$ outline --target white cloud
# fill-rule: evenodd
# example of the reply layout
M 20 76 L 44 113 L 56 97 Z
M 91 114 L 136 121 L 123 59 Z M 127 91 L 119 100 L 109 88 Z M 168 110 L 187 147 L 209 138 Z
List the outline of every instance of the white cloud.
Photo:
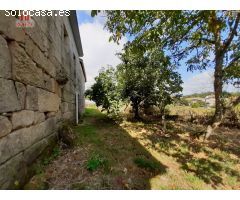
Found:
M 213 92 L 214 88 L 213 87 L 214 82 L 213 71 L 211 70 L 209 70 L 196 75 L 195 75 L 184 81 L 183 88 L 183 94 L 186 95 L 192 94 L 195 93 L 210 92 L 208 91 Z M 227 85 L 225 84 L 223 89 L 226 91 L 231 92 L 240 92 L 240 89 L 236 88 L 232 85 Z
M 84 60 L 85 67 L 87 78 L 86 89 L 94 83 L 94 79 L 98 74 L 99 70 L 103 67 L 110 65 L 114 67 L 121 62 L 115 54 L 122 50 L 124 43 L 128 40 L 124 37 L 117 46 L 117 44 L 109 41 L 110 34 L 104 27 L 104 22 L 105 18 L 103 16 L 99 16 L 93 19 L 95 20 L 91 24 L 90 22 L 79 25 L 84 54 L 83 60 Z
M 99 71 L 102 67 L 106 67 L 110 65 L 114 67 L 121 62 L 115 54 L 121 51 L 123 46 L 125 42 L 126 44 L 127 38 L 123 38 L 118 46 L 117 43 L 109 42 L 110 33 L 104 29 L 104 26 L 106 18 L 102 14 L 96 16 L 93 22 L 89 22 L 80 24 L 79 26 L 83 48 L 84 54 L 83 60 L 84 60 L 85 67 L 87 78 L 86 88 L 89 88 L 94 82 L 94 78 L 98 75 Z M 191 76 L 184 82 L 183 87 L 183 94 L 186 95 L 194 93 L 199 93 L 204 92 L 213 91 L 213 70 L 209 70 L 199 74 Z M 228 91 L 240 91 L 240 89 L 236 89 L 231 85 L 225 85 L 224 89 Z M 90 11 L 86 11 L 87 14 L 90 15 Z
M 205 71 L 205 72 L 195 75 L 191 77 L 185 81 L 184 80 L 183 89 L 183 93 L 184 95 L 188 95 L 194 93 L 199 93 L 204 92 L 213 91 L 213 72 L 211 71 Z
M 234 92 L 240 92 L 240 88 L 237 88 L 232 85 L 233 84 L 227 84 L 229 85 L 224 85 L 224 89 L 225 91 Z

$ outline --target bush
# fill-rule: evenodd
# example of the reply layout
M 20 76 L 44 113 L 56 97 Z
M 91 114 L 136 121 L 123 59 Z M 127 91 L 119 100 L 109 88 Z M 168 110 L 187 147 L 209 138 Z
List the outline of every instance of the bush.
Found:
M 194 108 L 204 107 L 208 105 L 206 103 L 202 101 L 197 101 L 199 102 L 195 102 L 191 104 L 191 107 Z
M 93 155 L 88 161 L 87 164 L 87 169 L 90 171 L 94 171 L 98 169 L 100 167 L 102 167 L 106 165 L 107 164 L 107 160 L 98 154 Z
M 189 102 L 184 98 L 182 98 L 176 101 L 177 106 L 178 105 L 183 106 L 189 106 Z

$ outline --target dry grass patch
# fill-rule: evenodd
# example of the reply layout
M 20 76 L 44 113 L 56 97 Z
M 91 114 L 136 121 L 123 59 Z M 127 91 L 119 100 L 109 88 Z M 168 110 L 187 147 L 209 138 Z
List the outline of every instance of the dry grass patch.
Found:
M 95 108 L 91 107 L 86 109 L 83 123 L 73 128 L 77 138 L 73 149 L 63 150 L 58 158 L 48 165 L 41 175 L 35 176 L 28 185 L 28 189 L 40 189 L 42 185 L 47 185 L 49 189 L 240 189 L 240 161 L 239 142 L 240 132 L 236 129 L 219 129 L 219 134 L 212 137 L 209 141 L 205 142 L 190 137 L 192 130 L 203 128 L 189 123 L 168 121 L 167 126 L 168 131 L 164 133 L 161 128 L 161 124 L 157 121 L 145 122 L 134 122 L 124 121 L 116 123 Z

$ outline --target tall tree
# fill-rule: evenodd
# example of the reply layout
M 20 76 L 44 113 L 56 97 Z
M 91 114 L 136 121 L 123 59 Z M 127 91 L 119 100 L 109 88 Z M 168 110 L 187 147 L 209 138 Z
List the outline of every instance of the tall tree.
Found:
M 122 36 L 128 34 L 133 37 L 132 43 L 137 49 L 141 49 L 147 51 L 152 48 L 161 47 L 168 56 L 179 66 L 181 60 L 186 63 L 188 70 L 204 70 L 211 67 L 214 69 L 214 87 L 216 106 L 213 123 L 221 122 L 224 112 L 224 107 L 222 97 L 223 87 L 224 81 L 234 80 L 236 84 L 236 78 L 239 78 L 240 74 L 240 11 L 105 11 L 107 19 L 106 26 L 112 34 L 110 40 L 119 41 Z M 94 10 L 93 15 L 98 14 Z
M 117 70 L 119 75 L 118 79 L 122 89 L 122 95 L 124 99 L 130 99 L 135 115 L 136 120 L 140 118 L 139 113 L 139 108 L 141 104 L 145 104 L 158 106 L 161 111 L 165 110 L 165 106 L 171 103 L 174 96 L 178 94 L 182 89 L 181 85 L 182 81 L 180 75 L 174 71 L 175 67 L 171 65 L 169 58 L 165 56 L 162 50 L 158 48 L 152 50 L 144 53 L 134 48 L 130 45 L 126 45 L 124 53 L 121 56 L 122 63 L 117 67 Z
M 90 89 L 86 90 L 85 95 L 85 96 L 89 97 L 89 99 L 95 102 L 97 107 L 101 106 L 102 110 L 106 110 L 108 114 L 114 114 L 114 115 L 118 112 L 121 98 L 118 85 L 117 86 L 116 72 L 114 68 L 110 67 L 106 69 L 102 68 L 100 71 L 99 75 L 95 78 L 95 82 L 91 87 Z
M 154 85 L 153 84 L 153 79 L 154 79 L 152 70 L 148 64 L 148 58 L 137 51 L 133 52 L 129 48 L 125 48 L 125 52 L 119 56 L 121 57 L 122 63 L 117 66 L 119 84 L 121 85 L 122 93 L 121 91 L 122 99 L 126 100 L 130 100 L 134 113 L 134 117 L 137 121 L 138 120 L 140 119 L 139 110 L 140 104 L 144 102 L 150 95 L 153 90 Z

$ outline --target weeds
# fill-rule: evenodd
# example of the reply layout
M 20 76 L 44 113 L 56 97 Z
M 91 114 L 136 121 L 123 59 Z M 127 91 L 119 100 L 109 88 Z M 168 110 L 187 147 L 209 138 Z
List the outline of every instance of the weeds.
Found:
M 107 166 L 107 162 L 108 163 L 106 159 L 100 155 L 99 154 L 95 154 L 88 160 L 87 165 L 87 169 L 90 171 L 94 171 L 101 167 Z
M 223 132 L 214 138 L 203 144 L 198 140 L 193 140 L 188 136 L 194 133 L 194 130 L 200 130 L 201 126 L 196 126 L 191 123 L 168 121 L 167 125 L 168 132 L 164 134 L 160 131 L 161 127 L 159 122 L 152 121 L 151 123 L 141 122 L 126 122 L 119 124 L 111 120 L 101 113 L 95 108 L 86 108 L 83 123 L 73 128 L 76 139 L 76 149 L 67 149 L 67 154 L 62 153 L 61 159 L 60 159 L 48 166 L 42 165 L 37 169 L 40 174 L 38 177 L 38 188 L 46 188 L 49 183 L 49 188 L 60 189 L 169 189 L 239 189 L 240 178 L 239 169 L 239 153 L 238 149 L 239 145 L 239 132 L 232 130 L 223 130 Z M 59 153 L 58 149 L 54 149 L 51 156 L 45 160 L 45 164 L 51 163 L 52 158 L 57 157 Z M 70 177 L 66 181 L 65 177 Z
M 43 165 L 47 165 L 57 157 L 60 155 L 60 150 L 59 146 L 55 146 L 52 151 L 51 155 L 50 156 L 45 158 L 43 161 Z

